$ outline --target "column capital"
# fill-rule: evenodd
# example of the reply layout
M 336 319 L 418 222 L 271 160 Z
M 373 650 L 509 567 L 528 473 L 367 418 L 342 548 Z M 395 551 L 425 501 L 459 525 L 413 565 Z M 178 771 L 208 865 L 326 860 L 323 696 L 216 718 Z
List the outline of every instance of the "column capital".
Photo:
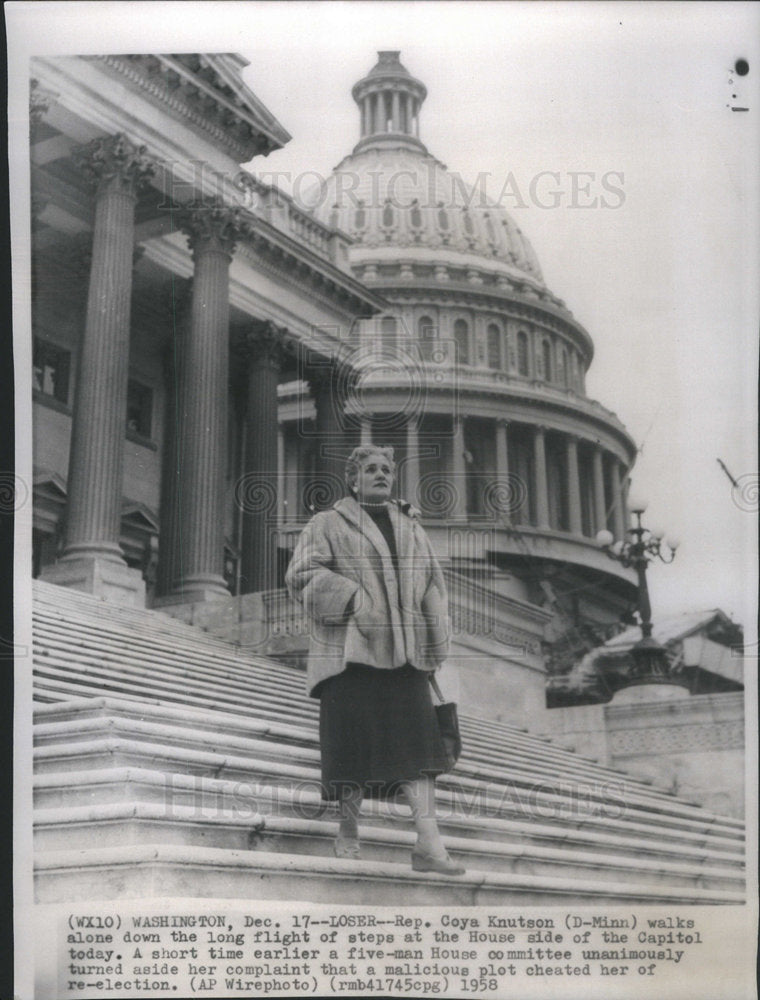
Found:
M 333 356 L 328 359 L 328 363 L 317 365 L 306 365 L 303 372 L 303 377 L 308 384 L 312 395 L 317 396 L 323 393 L 334 394 L 347 398 L 355 389 L 361 374 L 354 367 L 337 357 Z
M 188 238 L 189 245 L 194 257 L 201 253 L 219 253 L 231 258 L 237 242 L 244 233 L 245 227 L 242 209 L 230 207 L 218 202 L 213 202 L 194 208 L 187 209 L 180 212 L 180 223 Z
M 287 328 L 278 326 L 270 321 L 254 320 L 236 342 L 233 349 L 235 357 L 249 369 L 266 367 L 279 372 L 293 348 L 289 338 Z
M 100 190 L 107 188 L 136 196 L 140 188 L 145 186 L 154 174 L 156 167 L 155 163 L 146 153 L 147 147 L 134 144 L 122 132 L 114 135 L 97 138 L 73 151 L 72 158 L 89 182 Z

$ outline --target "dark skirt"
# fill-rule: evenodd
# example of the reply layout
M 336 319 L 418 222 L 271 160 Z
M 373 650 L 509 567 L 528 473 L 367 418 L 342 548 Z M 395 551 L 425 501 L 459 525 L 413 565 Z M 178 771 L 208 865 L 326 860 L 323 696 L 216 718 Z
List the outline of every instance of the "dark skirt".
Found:
M 320 688 L 320 733 L 323 797 L 328 800 L 340 799 L 342 787 L 360 787 L 367 797 L 389 797 L 398 793 L 401 783 L 443 773 L 448 770 L 448 761 L 441 739 L 427 675 L 408 664 L 398 669 L 380 669 L 365 665 L 349 663 L 342 673 L 328 679 Z

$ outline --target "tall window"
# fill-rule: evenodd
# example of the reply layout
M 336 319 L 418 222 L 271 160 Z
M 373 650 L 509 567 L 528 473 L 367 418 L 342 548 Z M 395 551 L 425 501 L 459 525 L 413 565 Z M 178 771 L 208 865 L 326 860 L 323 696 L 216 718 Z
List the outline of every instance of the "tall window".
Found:
M 150 438 L 152 427 L 153 389 L 131 379 L 128 381 L 127 402 L 127 432 L 145 438 Z
M 463 364 L 468 364 L 470 355 L 469 350 L 469 331 L 468 324 L 462 319 L 456 319 L 454 326 L 454 338 L 456 343 L 457 359 L 458 363 Z
M 449 226 L 449 221 L 448 214 L 444 208 L 442 204 L 441 204 L 437 213 L 438 225 L 441 230 L 448 230 Z
M 416 229 L 421 228 L 422 224 L 422 215 L 418 201 L 415 199 L 412 203 L 410 211 L 410 223 L 412 227 Z
M 41 394 L 52 398 L 63 404 L 67 404 L 69 400 L 69 379 L 71 355 L 69 351 L 35 336 L 33 343 L 33 381 L 34 389 Z
M 391 351 L 395 351 L 397 344 L 397 323 L 395 318 L 387 316 L 382 318 L 380 328 L 382 349 Z
M 432 319 L 427 316 L 422 316 L 418 321 L 418 336 L 420 347 L 421 356 L 424 361 L 432 360 L 433 349 L 435 338 L 435 328 Z
M 523 376 L 529 376 L 529 352 L 528 337 L 526 331 L 519 331 L 517 335 L 517 351 L 518 373 Z
M 382 216 L 382 225 L 387 228 L 394 226 L 394 211 L 389 199 L 387 199 L 384 206 Z
M 542 340 L 542 349 L 544 373 L 544 377 L 547 382 L 551 382 L 553 380 L 552 357 L 551 342 L 547 339 Z
M 492 323 L 487 327 L 487 359 L 488 367 L 494 369 L 500 369 L 502 366 L 501 353 L 501 332 L 499 328 L 496 324 Z

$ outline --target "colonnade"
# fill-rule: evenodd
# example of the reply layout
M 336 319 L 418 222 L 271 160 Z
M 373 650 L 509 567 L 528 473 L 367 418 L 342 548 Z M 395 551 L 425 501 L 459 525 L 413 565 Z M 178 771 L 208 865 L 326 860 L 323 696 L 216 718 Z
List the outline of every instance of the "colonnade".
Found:
M 389 109 L 386 100 L 387 90 L 371 92 L 364 96 L 361 102 L 361 123 L 362 137 L 388 132 L 418 135 L 418 124 L 419 100 L 404 89 L 394 89 L 390 91 L 391 99 Z
M 547 436 L 562 449 L 562 490 L 566 505 L 566 531 L 575 536 L 594 536 L 599 530 L 610 529 L 618 540 L 624 538 L 629 525 L 626 503 L 628 468 L 619 457 L 596 440 L 542 426 L 499 418 L 492 421 L 494 465 L 478 473 L 497 487 L 491 497 L 504 497 L 504 513 L 515 513 L 515 498 L 521 495 L 530 514 L 522 516 L 521 523 L 546 531 L 555 530 L 558 526 L 552 523 Z M 438 464 L 440 480 L 448 483 L 450 502 L 444 513 L 448 517 L 461 520 L 484 511 L 468 510 L 466 482 L 472 474 L 466 444 L 467 416 L 460 415 L 453 418 L 448 431 L 440 438 L 448 442 Z M 406 419 L 403 444 L 405 455 L 398 486 L 413 503 L 424 457 L 424 439 L 420 437 L 421 419 L 415 416 Z M 530 447 L 530 475 L 526 476 L 511 459 L 510 426 L 523 434 Z M 372 421 L 366 417 L 360 421 L 359 439 L 362 444 L 372 443 Z M 582 495 L 584 488 L 588 499 L 589 514 L 584 519 Z M 377 436 L 377 443 L 385 444 L 382 433 Z M 581 462 L 581 447 L 584 453 L 585 463 Z
M 140 572 L 126 565 L 120 546 L 135 214 L 139 190 L 155 170 L 143 148 L 118 135 L 95 140 L 76 154 L 78 164 L 95 185 L 93 246 L 87 305 L 73 413 L 64 542 L 61 558 L 44 575 L 53 581 L 85 589 L 128 603 L 143 603 L 146 590 Z M 169 399 L 161 505 L 161 526 L 157 591 L 166 602 L 204 600 L 229 594 L 224 574 L 230 338 L 229 265 L 243 231 L 240 210 L 217 204 L 204 204 L 177 214 L 192 250 L 193 272 L 187 313 L 176 322 L 177 334 L 165 357 Z M 242 509 L 242 575 L 245 591 L 276 587 L 276 548 L 274 507 L 255 495 L 257 487 L 276 489 L 278 467 L 277 388 L 287 331 L 253 318 L 235 350 L 235 363 L 245 371 L 245 472 L 236 485 L 236 500 Z M 312 385 L 320 431 L 326 438 L 334 434 L 336 380 L 328 362 L 315 370 Z M 335 465 L 335 458 L 325 451 L 320 461 L 326 470 Z

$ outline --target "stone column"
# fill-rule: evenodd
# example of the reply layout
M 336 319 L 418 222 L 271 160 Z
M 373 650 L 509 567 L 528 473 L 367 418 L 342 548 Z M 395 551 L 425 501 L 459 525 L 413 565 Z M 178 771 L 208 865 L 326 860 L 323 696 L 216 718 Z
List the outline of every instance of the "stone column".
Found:
M 625 540 L 626 536 L 625 531 L 625 525 L 623 493 L 620 475 L 620 464 L 617 459 L 613 458 L 610 464 L 610 473 L 612 485 L 613 505 L 613 516 L 614 526 L 613 533 L 616 540 Z
M 596 532 L 607 529 L 606 506 L 603 472 L 603 452 L 601 446 L 598 445 L 593 448 L 592 469 Z
M 285 492 L 285 437 L 283 425 L 278 420 L 277 427 L 277 515 L 278 524 L 284 522 L 286 511 L 285 501 L 286 497 Z
M 279 472 L 278 455 L 277 387 L 284 356 L 282 333 L 272 323 L 254 323 L 236 349 L 236 356 L 246 366 L 245 437 L 245 454 L 243 476 L 236 490 L 236 502 L 242 505 L 241 578 L 241 594 L 273 589 L 277 586 L 277 485 Z
M 620 473 L 622 481 L 622 500 L 623 520 L 625 533 L 625 537 L 628 538 L 628 532 L 631 526 L 631 514 L 628 505 L 630 490 L 630 479 L 627 467 L 621 463 L 620 468 Z
M 464 417 L 454 417 L 453 427 L 452 450 L 452 484 L 454 491 L 454 503 L 453 518 L 466 520 L 467 514 L 467 486 L 465 456 Z
M 47 580 L 105 597 L 118 603 L 145 606 L 145 588 L 141 573 L 126 566 L 119 543 L 123 484 L 123 465 L 127 399 L 135 208 L 138 191 L 154 172 L 143 147 L 137 147 L 121 134 L 95 140 L 76 152 L 74 158 L 96 188 L 92 251 L 84 333 L 82 338 L 72 426 L 65 542 L 61 560 L 44 574 Z
M 404 485 L 405 498 L 417 507 L 417 491 L 420 475 L 418 429 L 418 420 L 416 416 L 411 415 L 407 417 L 406 430 L 406 455 Z
M 399 91 L 392 91 L 392 128 L 395 133 L 401 131 L 400 95 Z
M 176 574 L 172 588 L 172 599 L 177 602 L 210 600 L 229 595 L 224 576 L 224 512 L 229 354 L 229 265 L 240 230 L 239 211 L 217 204 L 199 208 L 185 214 L 183 222 L 193 254 L 194 268 L 189 322 L 182 345 L 181 379 L 178 389 L 176 440 L 178 461 L 177 494 L 181 532 L 179 549 L 172 561 Z
M 536 502 L 536 527 L 546 530 L 550 528 L 546 458 L 545 435 L 545 428 L 537 425 L 533 430 Z
M 495 456 L 497 487 L 495 495 L 498 500 L 501 514 L 510 518 L 513 512 L 512 505 L 516 495 L 509 478 L 508 435 L 507 437 L 508 421 L 499 418 L 495 424 Z
M 582 518 L 578 458 L 578 439 L 572 435 L 567 435 L 566 440 L 567 485 L 568 505 L 568 515 L 569 531 L 574 535 L 582 535 Z
M 188 321 L 192 286 L 189 280 L 185 282 L 175 279 L 170 306 L 165 315 L 165 326 L 173 332 L 163 351 L 164 386 L 166 394 L 166 404 L 164 410 L 164 436 L 162 454 L 159 549 L 156 586 L 156 595 L 162 597 L 170 593 L 178 571 L 175 561 L 179 556 L 179 540 L 181 536 L 181 527 L 178 507 L 178 479 L 180 467 L 176 436 L 178 397 L 178 387 L 180 383 L 181 345 Z

